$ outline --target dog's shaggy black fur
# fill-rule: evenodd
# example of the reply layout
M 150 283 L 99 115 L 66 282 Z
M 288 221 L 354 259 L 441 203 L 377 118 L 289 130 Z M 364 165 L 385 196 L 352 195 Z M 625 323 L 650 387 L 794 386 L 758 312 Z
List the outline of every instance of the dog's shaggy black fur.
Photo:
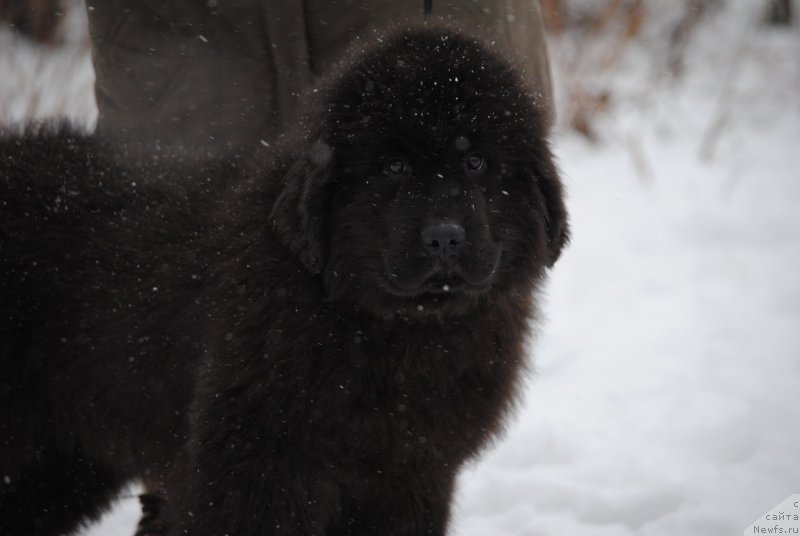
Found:
M 69 132 L 7 135 L 0 142 L 0 535 L 57 535 L 74 529 L 82 519 L 94 518 L 128 479 L 141 478 L 148 492 L 141 532 L 200 535 L 444 535 L 454 480 L 459 468 L 497 434 L 514 399 L 537 287 L 567 240 L 567 225 L 561 185 L 547 145 L 545 115 L 511 66 L 484 45 L 445 30 L 417 30 L 396 35 L 354 62 L 322 92 L 321 111 L 285 150 L 201 166 L 153 158 L 113 159 L 101 141 Z

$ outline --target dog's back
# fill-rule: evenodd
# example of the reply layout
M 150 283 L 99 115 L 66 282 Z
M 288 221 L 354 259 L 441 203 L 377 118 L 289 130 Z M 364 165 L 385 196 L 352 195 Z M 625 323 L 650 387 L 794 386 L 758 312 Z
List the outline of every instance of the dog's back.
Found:
M 193 341 L 177 340 L 175 322 L 185 321 L 176 311 L 185 310 L 192 290 L 203 284 L 205 264 L 194 242 L 204 240 L 205 228 L 196 222 L 183 189 L 167 176 L 170 167 L 151 162 L 132 162 L 123 169 L 106 156 L 101 142 L 65 127 L 0 135 L 0 460 L 5 481 L 0 489 L 0 534 L 23 534 L 38 525 L 44 535 L 69 530 L 80 516 L 96 514 L 116 490 L 143 466 L 158 467 L 180 447 L 191 390 L 190 360 L 197 358 Z M 162 444 L 164 457 L 152 448 L 142 457 L 139 445 Z M 18 499 L 34 496 L 42 498 L 37 508 Z
M 14 374 L 20 371 L 40 367 L 35 348 L 50 338 L 42 330 L 51 328 L 60 316 L 52 306 L 58 302 L 66 302 L 67 295 L 76 285 L 74 266 L 82 252 L 80 235 L 88 217 L 82 206 L 87 201 L 82 195 L 90 164 L 91 140 L 83 136 L 74 136 L 65 128 L 58 130 L 17 135 L 5 135 L 0 138 L 0 312 L 0 366 L 5 374 Z M 6 390 L 16 383 L 3 381 Z

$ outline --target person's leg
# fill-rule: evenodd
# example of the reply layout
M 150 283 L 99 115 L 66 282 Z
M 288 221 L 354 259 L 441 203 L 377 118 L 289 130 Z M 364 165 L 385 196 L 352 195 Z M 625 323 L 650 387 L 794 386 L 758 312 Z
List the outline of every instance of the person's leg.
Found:
M 272 138 L 284 130 L 297 88 L 307 86 L 311 79 L 304 42 L 304 28 L 301 3 L 288 0 L 276 0 L 266 7 L 262 0 L 199 1 L 195 0 L 155 1 L 87 0 L 96 80 L 95 87 L 99 112 L 97 129 L 101 133 L 145 148 L 181 152 L 198 157 L 225 155 L 243 143 L 257 142 L 260 137 Z M 293 39 L 297 42 L 295 47 L 284 46 Z

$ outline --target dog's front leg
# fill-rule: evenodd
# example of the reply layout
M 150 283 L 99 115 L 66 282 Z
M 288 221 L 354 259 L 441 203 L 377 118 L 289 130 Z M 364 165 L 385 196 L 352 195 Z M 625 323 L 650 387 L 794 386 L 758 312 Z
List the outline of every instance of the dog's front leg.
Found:
M 216 399 L 210 408 L 201 408 L 193 423 L 185 482 L 174 484 L 173 489 L 184 488 L 176 494 L 182 497 L 169 508 L 169 534 L 199 536 L 326 536 L 329 525 L 340 510 L 340 488 L 330 479 L 330 470 L 313 461 L 306 449 L 269 436 L 270 430 L 263 429 L 257 416 L 263 413 L 263 408 L 239 407 L 234 410 L 224 400 Z

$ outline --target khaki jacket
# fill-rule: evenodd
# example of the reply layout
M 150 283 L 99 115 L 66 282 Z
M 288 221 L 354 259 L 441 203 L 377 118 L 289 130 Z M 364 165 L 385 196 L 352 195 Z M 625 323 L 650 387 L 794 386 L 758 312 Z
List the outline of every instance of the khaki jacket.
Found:
M 169 0 L 87 0 L 96 80 L 95 88 L 99 111 L 98 130 L 142 144 L 186 150 L 199 156 L 218 156 L 243 143 L 259 139 L 274 140 L 299 118 L 302 94 L 321 76 L 331 71 L 348 48 L 370 40 L 372 34 L 391 27 L 416 24 L 424 20 L 439 20 L 495 43 L 516 59 L 531 83 L 541 92 L 544 103 L 551 109 L 552 91 L 539 0 Z

